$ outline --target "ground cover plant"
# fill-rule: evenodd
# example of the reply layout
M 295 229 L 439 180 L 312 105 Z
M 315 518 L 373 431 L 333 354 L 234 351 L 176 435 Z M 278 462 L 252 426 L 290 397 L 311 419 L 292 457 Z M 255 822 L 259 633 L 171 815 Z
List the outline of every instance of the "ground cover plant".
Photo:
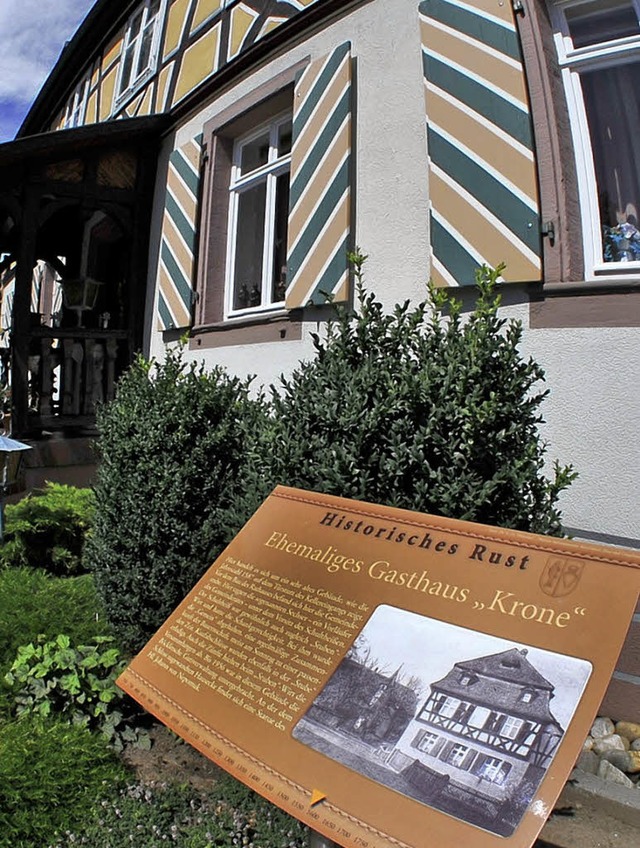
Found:
M 17 656 L 4 678 L 16 716 L 33 714 L 43 717 L 56 716 L 65 717 L 74 724 L 102 733 L 119 752 L 128 743 L 149 747 L 149 739 L 144 727 L 143 713 L 132 700 L 117 687 L 115 682 L 127 663 L 111 637 L 97 637 L 89 644 L 73 645 L 68 635 L 60 634 L 53 640 L 40 635 L 35 641 L 19 647 Z
M 93 496 L 91 490 L 48 482 L 42 490 L 31 493 L 15 504 L 8 504 L 5 509 L 4 543 L 0 546 L 0 566 L 20 566 L 44 569 L 55 575 L 75 575 L 82 572 L 82 549 L 86 533 L 92 521 L 93 513 Z
M 128 848 L 132 845 L 147 848 L 164 848 L 168 845 L 189 848 L 306 848 L 308 841 L 307 828 L 228 776 L 222 773 L 208 792 L 196 792 L 186 785 L 144 784 L 137 782 L 108 793 L 92 810 L 81 826 L 61 834 L 49 848 L 68 848 L 79 845 L 88 845 L 94 848 Z

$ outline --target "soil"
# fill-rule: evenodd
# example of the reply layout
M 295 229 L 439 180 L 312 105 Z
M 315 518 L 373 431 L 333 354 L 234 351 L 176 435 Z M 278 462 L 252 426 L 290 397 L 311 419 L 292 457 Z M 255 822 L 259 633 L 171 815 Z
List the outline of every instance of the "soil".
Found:
M 190 785 L 197 791 L 206 792 L 221 773 L 219 768 L 196 750 L 162 726 L 157 726 L 151 732 L 153 745 L 149 751 L 133 748 L 127 749 L 124 758 L 134 770 L 138 779 L 144 783 L 178 782 Z M 588 802 L 564 806 L 562 799 L 545 825 L 538 848 L 546 848 L 546 844 L 563 848 L 634 848 L 640 844 L 640 829 L 601 812 Z

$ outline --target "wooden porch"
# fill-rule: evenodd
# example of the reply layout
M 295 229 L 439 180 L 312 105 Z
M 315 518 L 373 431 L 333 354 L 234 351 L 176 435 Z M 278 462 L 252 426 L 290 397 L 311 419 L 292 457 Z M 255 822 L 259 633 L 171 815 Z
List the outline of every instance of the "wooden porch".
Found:
M 26 138 L 0 146 L 0 281 L 2 288 L 0 351 L 5 416 L 10 413 L 11 433 L 18 438 L 45 439 L 57 434 L 69 437 L 94 433 L 96 406 L 113 398 L 117 380 L 143 344 L 149 231 L 160 135 L 168 120 L 163 116 L 112 122 Z

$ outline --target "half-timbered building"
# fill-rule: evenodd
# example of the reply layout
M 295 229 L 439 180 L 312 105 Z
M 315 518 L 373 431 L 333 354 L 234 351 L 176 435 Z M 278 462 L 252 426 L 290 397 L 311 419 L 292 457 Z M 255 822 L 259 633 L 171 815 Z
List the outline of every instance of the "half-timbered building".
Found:
M 528 662 L 526 649 L 514 649 L 496 654 L 457 663 L 445 677 L 431 685 L 430 695 L 406 729 L 387 762 L 391 767 L 401 772 L 417 760 L 432 771 L 448 775 L 451 782 L 478 796 L 502 803 L 513 797 L 524 781 L 537 785 L 549 764 L 564 731 L 552 712 L 550 704 L 555 688 Z
M 312 335 L 327 318 L 326 296 L 347 304 L 353 296 L 347 253 L 357 245 L 367 255 L 366 280 L 386 306 L 424 298 L 427 281 L 456 289 L 466 308 L 472 303 L 475 269 L 504 262 L 503 313 L 523 321 L 525 349 L 544 367 L 551 393 L 544 406 L 549 457 L 574 464 L 581 475 L 562 500 L 566 528 L 576 537 L 639 548 L 640 400 L 636 377 L 640 370 L 640 170 L 635 149 L 640 51 L 639 0 L 105 0 L 98 0 L 60 57 L 13 142 L 0 145 L 0 273 L 2 277 L 1 360 L 11 382 L 10 410 L 14 437 L 32 439 L 30 483 L 51 477 L 74 482 L 73 469 L 90 470 L 95 403 L 112 397 L 115 382 L 138 350 L 155 357 L 186 335 L 188 357 L 269 384 L 312 353 Z M 607 710 L 639 709 L 637 651 L 629 645 L 612 685 Z M 632 635 L 640 639 L 640 617 Z

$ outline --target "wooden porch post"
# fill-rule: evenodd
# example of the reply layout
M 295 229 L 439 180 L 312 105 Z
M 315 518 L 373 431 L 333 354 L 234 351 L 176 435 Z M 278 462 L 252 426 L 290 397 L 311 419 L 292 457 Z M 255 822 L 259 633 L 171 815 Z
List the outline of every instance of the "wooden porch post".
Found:
M 37 211 L 37 193 L 28 185 L 25 189 L 25 199 L 21 215 L 19 245 L 16 258 L 17 262 L 13 308 L 11 339 L 12 360 L 11 365 L 12 423 L 12 434 L 21 435 L 27 431 L 28 407 L 28 358 L 30 335 L 30 312 L 32 277 L 35 255 L 38 224 Z

